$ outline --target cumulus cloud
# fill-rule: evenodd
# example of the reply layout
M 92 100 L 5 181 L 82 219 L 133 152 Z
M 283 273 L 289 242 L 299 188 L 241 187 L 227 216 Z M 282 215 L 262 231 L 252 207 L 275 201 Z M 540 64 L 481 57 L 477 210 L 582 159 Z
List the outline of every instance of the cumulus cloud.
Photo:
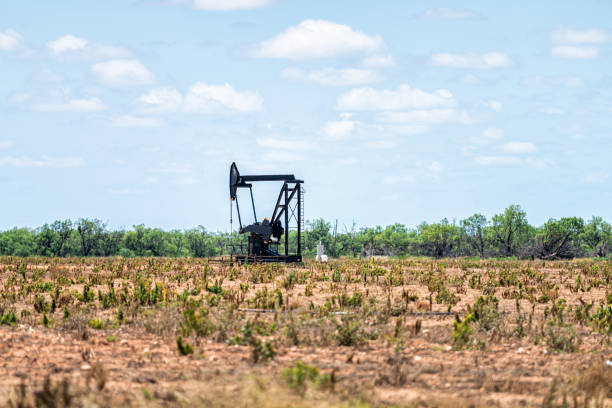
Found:
M 294 139 L 268 138 L 257 138 L 257 144 L 262 147 L 289 150 L 308 150 L 313 148 L 313 145 L 310 141 Z
M 388 176 L 383 178 L 383 183 L 393 185 L 414 183 L 416 179 L 412 176 L 408 175 L 403 175 L 401 176 Z
M 486 69 L 499 68 L 508 66 L 513 64 L 513 61 L 505 54 L 497 52 L 490 52 L 492 53 L 478 54 L 458 54 L 442 53 L 433 55 L 430 60 L 431 64 L 438 66 L 442 66 L 454 68 L 463 68 Z
M 8 29 L 3 32 L 0 32 L 0 51 L 10 51 L 16 49 L 19 45 L 23 37 L 17 32 L 11 29 Z
M 48 43 L 48 47 L 54 55 L 58 55 L 68 51 L 82 50 L 88 43 L 87 39 L 77 37 L 70 35 L 66 35 L 61 37 L 54 41 Z
M 523 154 L 534 153 L 538 151 L 537 147 L 531 142 L 527 142 L 511 141 L 501 146 L 501 150 L 507 153 L 516 154 Z
M 137 60 L 109 60 L 109 61 L 93 64 L 91 68 L 92 73 L 96 76 L 101 83 L 111 86 L 122 86 L 143 85 L 148 84 L 154 81 L 154 75 L 142 64 Z
M 503 107 L 502 103 L 496 100 L 490 100 L 486 102 L 488 103 L 488 104 L 491 109 L 498 112 L 501 111 Z
M 419 108 L 450 107 L 455 105 L 455 101 L 451 92 L 445 89 L 437 90 L 431 93 L 403 84 L 396 90 L 379 90 L 367 87 L 354 89 L 340 96 L 337 103 L 337 109 L 348 111 L 373 111 L 396 110 Z
M 0 157 L 0 166 L 23 168 L 72 168 L 81 167 L 86 163 L 82 158 L 72 157 L 54 157 L 43 155 L 40 159 L 36 159 L 26 156 L 14 157 L 16 156 L 8 156 Z
M 113 59 L 120 59 L 129 58 L 133 55 L 130 51 L 122 47 L 99 44 L 92 44 L 86 39 L 68 34 L 48 43 L 47 46 L 52 56 L 60 58 L 66 58 L 86 60 Z
M 380 36 L 369 36 L 346 25 L 323 20 L 304 20 L 297 26 L 288 28 L 283 32 L 272 38 L 261 42 L 250 54 L 253 58 L 265 58 L 299 60 L 334 57 L 366 53 L 373 53 L 380 50 L 385 49 L 385 44 Z
M 228 109 L 244 113 L 248 113 L 258 111 L 262 109 L 263 99 L 259 94 L 249 91 L 239 91 L 235 89 L 227 83 L 223 85 L 211 85 L 197 81 L 188 91 L 184 99 L 184 108 L 188 111 L 193 112 L 212 113 L 220 110 L 224 110 Z
M 386 112 L 381 115 L 381 119 L 386 122 L 401 123 L 437 124 L 444 123 L 460 123 L 465 124 L 472 123 L 473 119 L 464 111 L 453 109 L 431 109 L 427 110 L 415 110 L 404 112 Z
M 255 92 L 237 90 L 227 83 L 220 85 L 213 85 L 200 82 L 193 84 L 184 96 L 178 90 L 168 87 L 153 88 L 138 98 L 137 103 L 139 112 L 148 114 L 159 113 L 180 112 L 203 113 L 222 113 L 228 111 L 235 111 L 245 113 L 255 112 L 262 109 L 263 100 L 259 94 Z
M 522 158 L 518 157 L 508 156 L 478 156 L 475 158 L 475 162 L 480 165 L 488 166 L 495 165 L 517 165 L 522 164 Z
M 300 161 L 305 158 L 300 154 L 292 152 L 280 151 L 271 151 L 263 154 L 261 159 L 265 162 L 289 162 Z
M 425 17 L 455 20 L 476 18 L 477 16 L 476 14 L 470 11 L 464 10 L 460 10 L 444 7 L 441 8 L 429 9 L 424 14 Z
M 433 161 L 430 165 L 427 166 L 426 171 L 428 177 L 437 179 L 438 178 L 439 178 L 444 171 L 445 167 L 443 164 L 437 161 Z
M 561 29 L 553 32 L 551 36 L 553 42 L 565 44 L 598 44 L 608 42 L 611 38 L 608 33 L 598 29 L 579 30 L 571 29 Z
M 13 143 L 11 140 L 0 140 L 0 150 L 7 149 L 11 147 L 12 147 Z
M 171 112 L 179 110 L 183 102 L 183 98 L 180 92 L 174 88 L 164 87 L 158 87 L 150 90 L 138 98 L 138 102 L 142 110 L 146 112 Z
M 583 85 L 583 80 L 579 77 L 572 76 L 568 77 L 555 77 L 538 76 L 534 77 L 528 78 L 522 81 L 522 84 L 527 86 L 534 87 L 557 87 L 561 86 L 568 87 L 577 87 Z
M 560 109 L 555 107 L 547 107 L 540 109 L 540 112 L 545 114 L 548 115 L 561 115 L 564 113 L 563 110 Z
M 572 46 L 567 45 L 563 46 L 556 46 L 552 48 L 551 53 L 554 57 L 569 59 L 593 59 L 599 57 L 599 50 L 597 47 L 585 46 Z
M 109 108 L 98 98 L 89 98 L 87 99 L 73 99 L 66 102 L 58 103 L 52 103 L 34 104 L 31 109 L 36 112 L 67 112 L 82 113 L 103 111 Z
M 585 182 L 590 183 L 600 183 L 606 181 L 609 177 L 609 173 L 604 171 L 596 171 L 598 172 L 593 172 L 586 175 L 584 179 Z
M 187 0 L 183 2 L 188 4 L 195 9 L 200 10 L 220 11 L 241 10 L 257 9 L 266 7 L 272 4 L 275 0 Z
M 319 84 L 324 85 L 341 86 L 363 84 L 377 82 L 383 79 L 381 75 L 374 71 L 366 69 L 346 68 L 342 69 L 330 68 L 306 72 L 298 68 L 287 68 L 281 72 L 281 76 L 286 79 Z
M 164 123 L 161 119 L 157 118 L 146 117 L 129 115 L 119 115 L 111 117 L 111 121 L 113 125 L 118 127 L 133 128 L 155 128 L 160 127 L 164 125 Z
M 343 139 L 349 136 L 354 130 L 356 126 L 356 122 L 351 120 L 341 120 L 339 121 L 332 121 L 325 123 L 322 129 L 323 133 L 330 138 L 338 140 Z
M 376 55 L 367 57 L 362 60 L 362 65 L 372 68 L 387 68 L 395 66 L 395 61 L 391 55 Z

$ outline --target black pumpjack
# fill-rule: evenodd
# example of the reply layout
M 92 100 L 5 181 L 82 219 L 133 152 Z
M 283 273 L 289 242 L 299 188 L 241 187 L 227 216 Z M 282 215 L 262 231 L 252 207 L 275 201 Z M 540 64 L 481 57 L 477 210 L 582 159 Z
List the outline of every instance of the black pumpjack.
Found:
M 303 206 L 303 195 L 302 180 L 297 180 L 293 174 L 277 175 L 240 175 L 235 163 L 231 164 L 229 178 L 229 184 L 231 208 L 235 202 L 240 227 L 239 234 L 249 233 L 247 254 L 235 254 L 234 258 L 238 263 L 273 262 L 281 262 L 290 263 L 302 261 L 301 251 L 302 247 L 301 241 L 304 221 Z M 263 222 L 258 222 L 255 207 L 252 190 L 252 182 L 260 181 L 282 181 L 283 185 L 281 189 L 271 218 L 264 218 Z M 239 188 L 249 188 L 255 223 L 242 227 L 237 194 Z M 297 240 L 295 252 L 290 253 L 289 236 L 289 229 L 296 230 Z M 279 250 L 284 235 L 284 254 Z

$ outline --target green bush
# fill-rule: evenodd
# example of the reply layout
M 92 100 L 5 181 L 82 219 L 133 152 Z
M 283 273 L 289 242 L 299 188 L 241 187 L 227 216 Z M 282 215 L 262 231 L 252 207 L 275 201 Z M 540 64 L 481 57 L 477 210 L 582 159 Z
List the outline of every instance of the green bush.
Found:
M 184 356 L 191 354 L 193 354 L 194 351 L 193 346 L 184 341 L 182 336 L 180 334 L 177 338 L 176 342 L 177 344 L 177 348 L 180 354 Z

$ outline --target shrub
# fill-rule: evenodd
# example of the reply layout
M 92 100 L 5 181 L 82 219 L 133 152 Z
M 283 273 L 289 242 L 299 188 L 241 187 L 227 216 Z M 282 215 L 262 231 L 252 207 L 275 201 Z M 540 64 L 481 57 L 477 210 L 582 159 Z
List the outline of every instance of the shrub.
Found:
M 177 348 L 180 354 L 184 356 L 191 354 L 193 354 L 194 351 L 193 346 L 184 341 L 182 336 L 180 334 L 177 338 L 176 342 L 177 344 Z
M 347 315 L 342 317 L 342 323 L 335 322 L 336 328 L 336 337 L 338 341 L 339 345 L 346 346 L 352 346 L 357 344 L 361 341 L 359 334 L 360 327 L 360 323 L 355 319 L 353 319 Z
M 89 326 L 90 327 L 94 329 L 99 330 L 103 328 L 104 324 L 100 319 L 96 318 L 89 320 L 88 324 Z
M 17 324 L 18 320 L 13 310 L 9 310 L 0 315 L 0 325 L 7 325 L 14 326 Z
M 305 389 L 306 381 L 315 382 L 319 376 L 319 370 L 316 366 L 307 364 L 299 360 L 294 363 L 293 367 L 288 367 L 281 372 L 281 376 L 282 378 L 290 388 L 301 390 Z

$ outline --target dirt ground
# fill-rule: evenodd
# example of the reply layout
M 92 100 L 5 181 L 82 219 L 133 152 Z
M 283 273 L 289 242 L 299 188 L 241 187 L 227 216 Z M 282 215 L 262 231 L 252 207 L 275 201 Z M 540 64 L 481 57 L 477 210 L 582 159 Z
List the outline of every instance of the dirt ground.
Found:
M 587 260 L 546 262 L 539 261 L 391 259 L 341 260 L 322 265 L 307 262 L 301 266 L 255 265 L 231 266 L 207 260 L 181 259 L 92 259 L 0 258 L 0 406 L 202 406 L 237 407 L 300 406 L 531 407 L 612 406 L 612 355 L 609 342 L 612 262 Z

